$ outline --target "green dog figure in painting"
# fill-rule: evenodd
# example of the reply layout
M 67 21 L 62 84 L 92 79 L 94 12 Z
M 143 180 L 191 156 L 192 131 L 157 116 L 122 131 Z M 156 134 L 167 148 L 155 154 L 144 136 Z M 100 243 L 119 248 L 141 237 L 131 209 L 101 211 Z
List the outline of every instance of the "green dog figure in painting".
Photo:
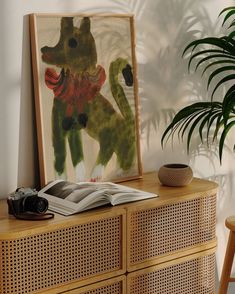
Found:
M 60 68 L 60 74 L 57 74 L 55 69 L 47 68 L 45 74 L 45 84 L 54 92 L 54 102 L 52 112 L 52 122 L 53 144 L 55 160 L 54 163 L 55 170 L 60 177 L 65 171 L 66 147 L 66 140 L 68 139 L 69 147 L 74 168 L 75 168 L 77 180 L 84 180 L 85 175 L 83 150 L 80 131 L 82 128 L 93 138 L 99 142 L 99 153 L 90 180 L 94 181 L 99 180 L 102 176 L 104 168 L 115 152 L 121 170 L 128 171 L 132 166 L 135 158 L 136 148 L 135 119 L 123 89 L 118 80 L 121 72 L 127 86 L 133 86 L 133 79 L 131 67 L 124 58 L 119 58 L 111 63 L 109 69 L 109 81 L 112 94 L 121 113 L 116 112 L 112 105 L 100 92 L 106 78 L 105 70 L 99 65 L 97 67 L 97 55 L 95 41 L 90 30 L 90 21 L 89 17 L 84 17 L 81 21 L 79 29 L 73 25 L 73 17 L 62 17 L 61 22 L 60 37 L 58 43 L 53 47 L 46 46 L 41 48 L 42 56 L 42 60 L 46 63 Z

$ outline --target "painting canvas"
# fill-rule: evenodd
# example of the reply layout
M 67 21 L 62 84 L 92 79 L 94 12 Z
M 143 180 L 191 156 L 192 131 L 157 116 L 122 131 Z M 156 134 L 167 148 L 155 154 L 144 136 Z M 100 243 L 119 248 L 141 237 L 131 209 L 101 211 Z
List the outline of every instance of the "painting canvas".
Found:
M 63 15 L 31 14 L 30 22 L 31 41 L 36 113 L 41 186 L 55 179 L 60 178 L 75 182 L 84 181 L 112 181 L 116 182 L 139 177 L 141 176 L 141 164 L 140 155 L 136 66 L 134 44 L 134 25 L 133 16 L 129 15 Z

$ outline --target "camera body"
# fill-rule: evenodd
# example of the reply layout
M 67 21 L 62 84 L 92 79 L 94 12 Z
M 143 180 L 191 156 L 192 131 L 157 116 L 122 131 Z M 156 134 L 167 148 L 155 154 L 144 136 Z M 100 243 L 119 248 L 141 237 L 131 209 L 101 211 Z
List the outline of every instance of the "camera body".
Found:
M 14 193 L 10 194 L 10 195 L 7 200 L 8 206 L 8 210 L 9 214 L 15 215 L 19 215 L 30 212 L 31 213 L 43 214 L 47 211 L 48 207 L 48 203 L 47 199 L 38 196 L 38 192 L 34 189 L 28 188 L 18 188 Z

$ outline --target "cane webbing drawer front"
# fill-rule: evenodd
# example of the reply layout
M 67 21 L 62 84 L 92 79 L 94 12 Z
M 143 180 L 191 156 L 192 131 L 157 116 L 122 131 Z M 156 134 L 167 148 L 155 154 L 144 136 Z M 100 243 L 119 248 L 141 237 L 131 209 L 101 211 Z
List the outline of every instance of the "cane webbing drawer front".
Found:
M 102 282 L 96 283 L 95 284 L 79 288 L 69 291 L 63 292 L 61 293 L 72 294 L 125 294 L 126 292 L 126 277 L 124 276 L 119 276 L 121 277 L 110 279 L 111 280 L 106 280 Z
M 204 253 L 204 256 L 199 256 L 202 254 L 196 254 L 197 257 L 192 259 L 192 256 L 182 258 L 170 265 L 170 262 L 161 264 L 161 265 L 149 268 L 128 274 L 127 279 L 127 293 L 130 294 L 198 294 L 215 294 L 215 253 L 210 251 Z
M 127 218 L 128 222 L 127 233 L 127 253 L 128 263 L 127 267 L 129 271 L 135 270 L 144 266 L 149 266 L 148 261 L 158 258 L 160 263 L 161 262 L 160 258 L 167 256 L 174 258 L 174 252 L 183 251 L 188 248 L 192 248 L 200 244 L 207 244 L 215 240 L 216 236 L 215 228 L 216 216 L 216 195 L 211 195 L 173 204 L 165 205 L 149 209 L 140 208 L 142 209 L 128 211 Z M 153 262 L 156 264 L 157 260 Z
M 0 289 L 0 293 L 9 294 L 18 294 L 40 292 L 44 289 L 81 281 L 81 285 L 84 286 L 84 280 L 88 279 L 92 283 L 92 278 L 99 276 L 105 278 L 126 272 L 123 258 L 125 255 L 124 249 L 125 219 L 124 215 L 120 214 L 112 217 L 97 217 L 94 221 L 90 221 L 56 230 L 24 237 L 19 239 L 1 240 L 0 244 L 1 250 L 1 256 L 0 260 L 1 266 Z

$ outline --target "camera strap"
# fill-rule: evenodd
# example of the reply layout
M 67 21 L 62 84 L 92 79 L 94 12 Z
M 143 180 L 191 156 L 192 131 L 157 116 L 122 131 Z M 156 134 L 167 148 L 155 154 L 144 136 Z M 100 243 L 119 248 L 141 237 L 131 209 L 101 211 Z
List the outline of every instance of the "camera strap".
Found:
M 31 220 L 35 221 L 42 220 L 46 220 L 54 218 L 54 214 L 52 213 L 46 213 L 42 214 L 32 213 L 28 212 L 30 213 L 26 213 L 18 214 L 19 215 L 14 214 L 14 215 L 17 219 L 24 220 Z

